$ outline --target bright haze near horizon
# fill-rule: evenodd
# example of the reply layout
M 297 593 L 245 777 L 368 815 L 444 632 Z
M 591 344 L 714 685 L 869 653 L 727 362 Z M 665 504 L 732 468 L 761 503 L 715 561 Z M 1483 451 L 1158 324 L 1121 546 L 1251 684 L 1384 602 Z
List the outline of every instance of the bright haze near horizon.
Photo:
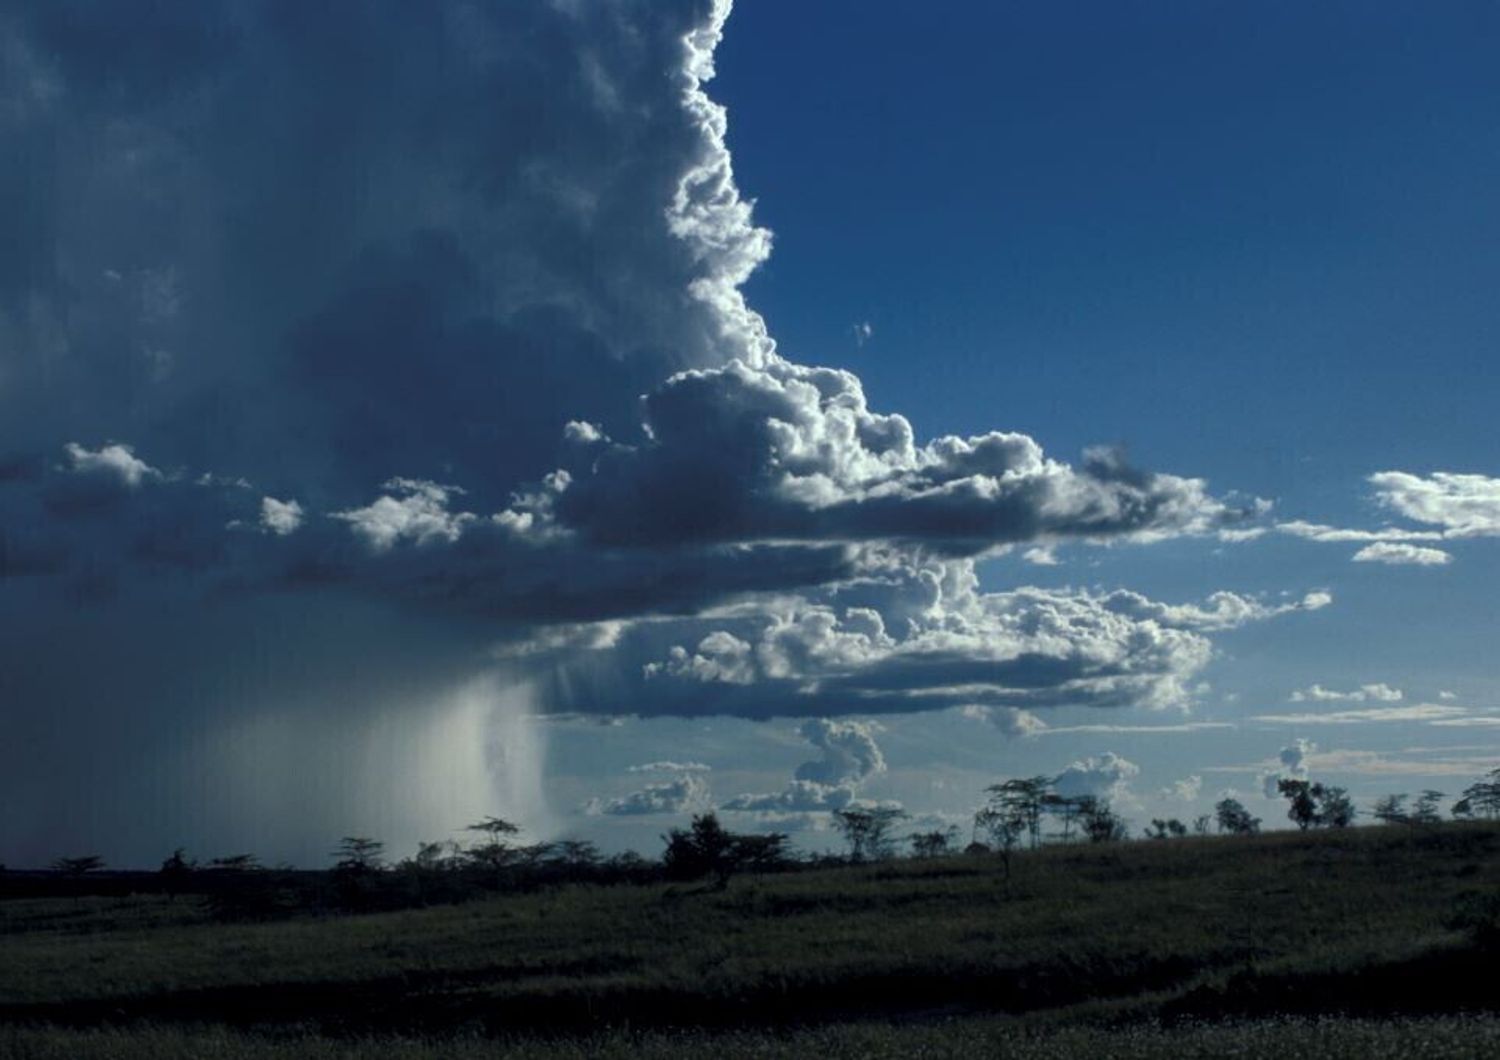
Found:
M 985 785 L 1009 776 L 1051 775 L 1064 792 L 1104 796 L 1131 822 L 1200 816 L 1229 791 L 1272 825 L 1285 822 L 1274 781 L 1303 776 L 1345 786 L 1363 806 L 1389 791 L 1459 790 L 1500 761 L 1500 683 L 1493 658 L 1500 589 L 1500 453 L 1494 429 L 1500 313 L 1500 15 L 1490 6 L 772 3 L 510 3 L 0 3 L 0 829 L 0 860 L 19 867 L 81 852 L 151 866 L 173 849 L 321 865 L 341 835 L 378 836 L 396 857 L 493 813 L 544 839 L 571 836 L 654 855 L 661 832 L 713 807 L 737 830 L 786 830 L 807 850 L 837 845 L 829 816 L 849 805 L 900 804 L 915 829 L 966 825 Z

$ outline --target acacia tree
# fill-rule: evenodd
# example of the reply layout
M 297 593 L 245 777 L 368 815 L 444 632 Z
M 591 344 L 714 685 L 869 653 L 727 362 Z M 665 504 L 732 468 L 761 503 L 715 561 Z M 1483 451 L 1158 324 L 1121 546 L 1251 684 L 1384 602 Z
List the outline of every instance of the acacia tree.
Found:
M 892 832 L 897 822 L 909 816 L 904 810 L 894 807 L 873 806 L 846 808 L 835 812 L 832 821 L 850 847 L 850 861 L 859 862 L 887 859 L 895 854 L 895 839 Z
M 1413 805 L 1411 819 L 1414 824 L 1425 825 L 1432 825 L 1441 822 L 1441 815 L 1438 808 L 1440 800 L 1444 797 L 1445 793 L 1432 789 L 1424 789 L 1420 796 Z
M 81 878 L 90 872 L 100 869 L 106 864 L 100 855 L 84 855 L 86 856 L 66 857 L 58 858 L 53 863 L 53 869 L 63 875 L 75 878 Z
M 1094 843 L 1121 841 L 1128 838 L 1128 829 L 1123 819 L 1113 811 L 1108 800 L 1092 796 L 1082 796 L 1078 800 L 1082 809 L 1082 821 L 1083 831 L 1089 842 Z
M 1455 803 L 1450 812 L 1457 818 L 1471 818 L 1476 817 L 1488 819 L 1500 819 L 1500 767 L 1486 774 L 1486 778 L 1465 789 L 1460 799 Z
M 498 882 L 504 870 L 514 858 L 514 850 L 506 841 L 505 837 L 517 835 L 521 830 L 519 826 L 498 817 L 488 816 L 477 822 L 466 826 L 465 830 L 481 834 L 484 838 L 464 851 L 464 855 L 469 864 L 490 874 L 494 881 Z
M 673 829 L 663 837 L 667 847 L 663 855 L 663 867 L 670 878 L 687 880 L 713 875 L 717 889 L 726 888 L 732 875 L 742 869 L 764 870 L 782 867 L 789 860 L 786 848 L 788 837 L 781 833 L 738 835 L 724 828 L 714 813 L 693 816 L 689 830 Z
M 1186 835 L 1188 831 L 1187 826 L 1178 819 L 1173 818 L 1169 819 L 1152 819 L 1150 827 L 1146 829 L 1145 834 L 1147 838 L 1162 839 L 1181 837 Z
M 1007 888 L 1011 877 L 1011 857 L 1027 832 L 1028 820 L 1023 808 L 1014 802 L 993 800 L 976 812 L 974 818 L 975 832 L 982 832 L 990 838 L 990 847 L 1001 854 Z
M 1409 796 L 1403 793 L 1385 795 L 1379 798 L 1374 805 L 1371 815 L 1384 824 L 1406 824 L 1411 823 L 1411 816 L 1404 806 Z
M 383 865 L 384 844 L 369 837 L 346 836 L 341 839 L 339 847 L 330 856 L 336 859 L 335 872 L 358 875 L 368 874 L 379 870 Z
M 987 788 L 989 796 L 989 806 L 1007 815 L 1016 814 L 1023 820 L 1026 834 L 1033 849 L 1041 844 L 1041 817 L 1047 808 L 1053 778 L 1039 775 L 1027 778 L 1013 778 Z
M 1235 835 L 1250 835 L 1259 832 L 1261 819 L 1252 815 L 1238 800 L 1231 797 L 1225 797 L 1215 804 L 1215 818 L 1219 832 Z
M 914 856 L 918 858 L 929 858 L 938 857 L 949 852 L 953 841 L 956 836 L 956 830 L 951 827 L 945 830 L 935 830 L 910 834 L 908 838 L 912 846 Z

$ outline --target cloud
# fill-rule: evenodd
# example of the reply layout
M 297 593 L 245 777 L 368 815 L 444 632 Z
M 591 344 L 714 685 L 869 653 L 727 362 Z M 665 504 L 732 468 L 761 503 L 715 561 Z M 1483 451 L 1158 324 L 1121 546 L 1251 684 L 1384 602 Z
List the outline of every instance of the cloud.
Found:
M 331 517 L 348 523 L 356 534 L 376 552 L 388 550 L 401 541 L 408 539 L 419 546 L 441 541 L 454 542 L 462 535 L 464 525 L 476 518 L 472 513 L 448 511 L 449 497 L 465 492 L 459 488 L 418 480 L 395 478 L 386 482 L 384 488 L 392 492 L 361 508 L 331 513 Z
M 820 752 L 819 756 L 798 766 L 788 784 L 778 792 L 741 794 L 722 803 L 720 807 L 726 811 L 763 814 L 812 813 L 829 812 L 845 808 L 855 801 L 856 792 L 868 779 L 886 772 L 886 762 L 874 738 L 881 728 L 874 722 L 849 720 L 841 721 L 820 718 L 807 720 L 798 729 L 798 734 Z
M 871 324 L 867 321 L 862 321 L 851 326 L 851 332 L 855 340 L 857 346 L 862 347 L 873 337 L 874 330 Z
M 1309 757 L 1317 750 L 1316 744 L 1299 737 L 1290 744 L 1282 748 L 1277 755 L 1277 767 L 1263 772 L 1261 776 L 1262 793 L 1266 799 L 1279 798 L 1278 783 L 1282 779 L 1305 780 L 1309 777 L 1308 764 Z
M 1189 803 L 1195 802 L 1199 797 L 1201 793 L 1203 781 L 1201 776 L 1194 774 L 1176 781 L 1167 787 L 1160 790 L 1159 794 L 1164 798 L 1174 799 Z
M 1218 631 L 1237 628 L 1248 623 L 1299 611 L 1317 611 L 1331 604 L 1333 597 L 1325 591 L 1308 592 L 1299 600 L 1275 604 L 1225 591 L 1213 593 L 1204 605 L 1168 605 L 1155 602 L 1129 590 L 1117 590 L 1104 598 L 1104 604 L 1112 610 L 1139 618 L 1149 618 L 1171 627 L 1208 631 Z
M 1071 798 L 1090 796 L 1116 801 L 1126 801 L 1130 795 L 1128 787 L 1129 781 L 1140 774 L 1140 769 L 1136 764 L 1111 751 L 1098 756 L 1091 756 L 1071 763 L 1054 779 L 1054 790 L 1060 795 Z
M 122 484 L 133 489 L 144 481 L 163 478 L 162 473 L 135 456 L 132 446 L 116 443 L 110 443 L 92 451 L 75 442 L 68 442 L 64 449 L 69 460 L 69 469 L 76 473 L 102 475 L 114 478 Z
M 1175 735 L 1217 730 L 1225 730 L 1237 728 L 1233 723 L 1204 721 L 1161 724 L 1129 724 L 1097 723 L 1051 727 L 1045 731 L 1049 734 L 1132 734 Z
M 297 500 L 281 501 L 266 495 L 261 502 L 260 525 L 266 531 L 281 536 L 293 533 L 302 525 L 305 511 Z
M 1194 676 L 1208 661 L 1212 648 L 1202 630 L 1221 630 L 1326 605 L 1326 593 L 1276 605 L 1230 593 L 1215 593 L 1205 605 L 1166 605 L 1123 590 L 1107 593 L 1027 588 L 1004 592 L 981 592 L 972 560 L 929 561 L 913 566 L 897 552 L 861 558 L 862 573 L 823 601 L 795 595 L 767 602 L 764 615 L 750 608 L 716 630 L 719 652 L 673 645 L 664 658 L 646 666 L 647 677 L 675 679 L 654 684 L 649 691 L 663 710 L 685 700 L 727 712 L 764 717 L 769 703 L 780 714 L 859 713 L 944 709 L 953 707 L 1035 709 L 1060 705 L 1169 707 L 1190 703 Z
M 1351 691 L 1343 692 L 1326 688 L 1316 683 L 1306 689 L 1292 691 L 1289 698 L 1291 702 L 1366 701 L 1396 702 L 1403 698 L 1403 692 L 1382 682 L 1363 685 Z
M 992 724 L 1008 737 L 1029 737 L 1048 730 L 1047 723 L 1032 712 L 1013 707 L 988 707 L 976 704 L 969 704 L 959 708 L 964 716 Z
M 874 737 L 881 730 L 877 723 L 851 720 L 841 721 L 820 718 L 807 720 L 797 731 L 822 754 L 819 758 L 799 765 L 794 774 L 796 779 L 827 785 L 856 787 L 871 777 L 885 772 L 886 764 Z
M 1249 720 L 1272 724 L 1354 724 L 1378 722 L 1430 722 L 1463 717 L 1469 713 L 1468 708 L 1430 703 L 1420 703 L 1395 707 L 1381 707 L 1335 711 L 1324 713 L 1265 714 L 1254 716 Z
M 709 772 L 712 768 L 703 763 L 693 762 L 657 761 L 629 767 L 628 772 L 632 773 L 655 772 L 686 773 L 696 773 Z
M 1368 482 L 1375 487 L 1376 503 L 1409 519 L 1437 529 L 1388 526 L 1373 530 L 1341 528 L 1304 521 L 1289 521 L 1276 525 L 1279 531 L 1313 541 L 1355 543 L 1365 545 L 1352 558 L 1357 562 L 1375 562 L 1393 565 L 1439 566 L 1451 562 L 1452 554 L 1426 543 L 1468 538 L 1500 536 L 1500 479 L 1478 474 L 1438 472 L 1425 476 L 1399 471 L 1386 471 L 1369 475 Z
M 620 816 L 641 816 L 698 812 L 710 808 L 711 800 L 707 783 L 693 772 L 684 772 L 673 780 L 647 784 L 642 788 L 614 798 L 589 800 L 584 811 L 591 815 Z
M 1447 537 L 1500 536 L 1500 479 L 1477 474 L 1438 472 L 1425 476 L 1398 471 L 1386 471 L 1371 475 L 1368 480 L 1374 486 L 1380 503 L 1415 521 L 1440 526 Z
M 1361 549 L 1352 557 L 1354 562 L 1376 562 L 1389 565 L 1439 566 L 1449 564 L 1453 556 L 1444 550 L 1401 543 L 1376 542 Z

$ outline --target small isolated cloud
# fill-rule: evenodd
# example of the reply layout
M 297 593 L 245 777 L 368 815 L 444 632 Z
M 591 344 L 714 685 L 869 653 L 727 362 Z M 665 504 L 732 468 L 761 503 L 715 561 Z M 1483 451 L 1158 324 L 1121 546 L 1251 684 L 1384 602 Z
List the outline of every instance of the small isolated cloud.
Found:
M 331 517 L 349 523 L 354 531 L 375 552 L 387 551 L 404 539 L 420 545 L 441 541 L 451 543 L 458 540 L 465 524 L 476 518 L 471 513 L 455 513 L 448 510 L 449 497 L 465 492 L 457 487 L 441 485 L 430 481 L 395 478 L 385 482 L 384 488 L 390 492 L 365 507 L 332 513 Z
M 260 526 L 264 531 L 280 536 L 286 536 L 297 530 L 302 524 L 304 517 L 304 510 L 297 500 L 281 501 L 269 496 L 264 496 L 261 501 Z
M 608 440 L 608 436 L 596 425 L 587 421 L 577 420 L 571 420 L 566 423 L 564 430 L 564 436 L 567 441 L 580 444 L 591 444 Z
M 118 443 L 109 443 L 96 450 L 90 450 L 75 442 L 70 442 L 64 448 L 69 461 L 69 470 L 82 474 L 96 474 L 110 477 L 129 488 L 136 488 L 145 480 L 163 478 L 162 473 L 136 456 L 131 446 Z
M 638 816 L 695 812 L 706 809 L 711 805 L 708 785 L 701 777 L 688 771 L 669 781 L 648 784 L 638 790 L 619 797 L 606 800 L 593 799 L 585 807 L 585 812 L 594 815 L 619 816 Z
M 1060 565 L 1054 550 L 1051 546 L 1036 546 L 1026 550 L 1023 554 L 1023 559 L 1030 564 L 1038 566 L 1055 566 Z
M 1056 778 L 1054 788 L 1059 795 L 1070 798 L 1092 796 L 1121 802 L 1129 797 L 1128 782 L 1140 773 L 1139 766 L 1114 752 L 1110 751 L 1098 756 L 1091 756 L 1070 764 Z
M 1446 690 L 1440 690 L 1438 693 L 1439 698 L 1443 700 L 1452 700 L 1457 698 L 1456 693 Z
M 1374 562 L 1389 565 L 1439 566 L 1451 563 L 1452 555 L 1441 549 L 1398 542 L 1377 542 L 1360 549 L 1353 557 L 1353 562 Z
M 1402 690 L 1383 683 L 1365 684 L 1356 689 L 1346 692 L 1329 689 L 1316 683 L 1308 688 L 1294 691 L 1289 698 L 1291 702 L 1320 702 L 1343 701 L 1362 702 L 1366 701 L 1395 702 L 1402 700 L 1404 694 Z
M 665 772 L 670 773 L 699 773 L 711 771 L 711 767 L 705 764 L 697 762 L 657 761 L 629 767 L 627 771 L 631 773 Z
M 863 321 L 852 325 L 851 330 L 857 346 L 861 347 L 873 337 L 873 326 L 867 321 Z
M 1178 780 L 1160 790 L 1159 794 L 1164 798 L 1175 799 L 1189 803 L 1196 801 L 1201 793 L 1203 781 L 1201 776 L 1195 774 Z
M 1024 709 L 1012 707 L 989 707 L 977 704 L 970 704 L 960 708 L 961 714 L 965 717 L 991 724 L 1008 737 L 1030 737 L 1048 729 L 1048 724 L 1035 714 Z

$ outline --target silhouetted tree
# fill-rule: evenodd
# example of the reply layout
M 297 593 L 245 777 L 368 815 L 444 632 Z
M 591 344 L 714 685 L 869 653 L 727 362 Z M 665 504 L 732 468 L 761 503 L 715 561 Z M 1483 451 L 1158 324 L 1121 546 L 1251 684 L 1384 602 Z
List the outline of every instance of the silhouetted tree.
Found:
M 84 855 L 86 856 L 66 857 L 58 858 L 53 863 L 53 869 L 63 875 L 79 879 L 91 872 L 101 869 L 105 863 L 103 858 L 98 855 Z
M 894 807 L 871 807 L 845 808 L 834 813 L 833 822 L 850 848 L 850 859 L 855 862 L 881 860 L 893 856 L 895 840 L 891 833 L 896 823 L 908 816 L 905 811 Z
M 1213 820 L 1213 815 L 1204 814 L 1195 818 L 1193 824 L 1193 830 L 1196 835 L 1207 835 L 1210 831 Z
M 1316 822 L 1320 827 L 1341 828 L 1349 827 L 1353 822 L 1356 815 L 1356 809 L 1345 788 L 1331 785 L 1313 784 L 1312 794 L 1317 806 Z
M 261 866 L 256 855 L 246 853 L 210 859 L 209 869 L 223 872 L 247 872 L 259 870 Z
M 1080 824 L 1084 816 L 1085 800 L 1078 797 L 1065 796 L 1049 791 L 1042 796 L 1042 808 L 1044 812 L 1058 819 L 1061 825 L 1060 831 L 1055 835 L 1064 842 L 1071 841 L 1074 828 Z
M 174 900 L 190 880 L 196 867 L 196 862 L 189 860 L 186 856 L 184 848 L 178 847 L 162 864 L 159 870 L 159 875 L 163 889 L 170 900 Z
M 990 841 L 986 849 L 993 849 L 1001 855 L 1007 888 L 1012 874 L 1012 855 L 1028 832 L 1028 819 L 1023 807 L 1011 800 L 993 800 L 976 812 L 974 819 L 975 834 L 985 834 Z M 972 852 L 975 846 L 986 846 L 974 842 L 969 848 Z
M 673 829 L 663 837 L 667 847 L 663 855 L 663 866 L 669 878 L 687 880 L 712 875 L 718 888 L 723 889 L 736 872 L 744 869 L 763 870 L 782 867 L 787 861 L 787 836 L 780 833 L 757 835 L 737 835 L 724 828 L 714 813 L 694 816 L 689 830 Z
M 1442 821 L 1438 806 L 1445 793 L 1432 789 L 1425 789 L 1413 805 L 1411 816 L 1412 823 L 1420 825 L 1433 825 Z
M 1307 830 L 1317 823 L 1317 804 L 1313 796 L 1311 782 L 1302 779 L 1282 778 L 1277 781 L 1277 791 L 1289 801 L 1288 817 L 1302 830 Z
M 517 825 L 498 817 L 488 816 L 478 822 L 467 826 L 465 830 L 481 834 L 485 838 L 465 850 L 464 855 L 469 864 L 488 873 L 492 883 L 499 885 L 506 869 L 515 858 L 514 849 L 505 841 L 505 837 L 518 834 L 521 830 Z
M 1460 798 L 1451 809 L 1451 813 L 1458 818 L 1469 818 L 1476 817 L 1488 819 L 1500 819 L 1500 767 L 1486 774 L 1486 778 L 1465 789 Z
M 908 838 L 912 846 L 914 856 L 921 858 L 929 858 L 941 856 L 949 852 L 957 835 L 956 830 L 951 827 L 945 830 L 935 830 L 924 832 L 912 833 Z
M 1215 804 L 1215 818 L 1219 832 L 1235 835 L 1250 835 L 1259 832 L 1261 819 L 1252 815 L 1237 799 L 1226 797 Z
M 1092 796 L 1084 796 L 1079 798 L 1082 811 L 1082 826 L 1084 834 L 1091 843 L 1121 841 L 1128 838 L 1128 829 L 1123 819 L 1113 812 L 1108 801 Z
M 1376 800 L 1371 814 L 1378 820 L 1385 824 L 1407 824 L 1411 822 L 1411 818 L 1404 805 L 1409 796 L 1403 793 L 1385 795 Z
M 1025 824 L 1026 834 L 1034 850 L 1041 842 L 1041 818 L 1047 806 L 1053 778 L 1039 775 L 1027 778 L 1013 778 L 987 788 L 990 806 L 1019 814 Z
M 1161 839 L 1186 836 L 1188 829 L 1180 820 L 1174 818 L 1165 820 L 1161 819 L 1152 819 L 1151 825 L 1145 832 L 1146 838 Z
M 367 837 L 353 836 L 344 836 L 340 842 L 338 849 L 329 856 L 336 858 L 335 872 L 366 874 L 379 870 L 383 865 L 384 843 Z

